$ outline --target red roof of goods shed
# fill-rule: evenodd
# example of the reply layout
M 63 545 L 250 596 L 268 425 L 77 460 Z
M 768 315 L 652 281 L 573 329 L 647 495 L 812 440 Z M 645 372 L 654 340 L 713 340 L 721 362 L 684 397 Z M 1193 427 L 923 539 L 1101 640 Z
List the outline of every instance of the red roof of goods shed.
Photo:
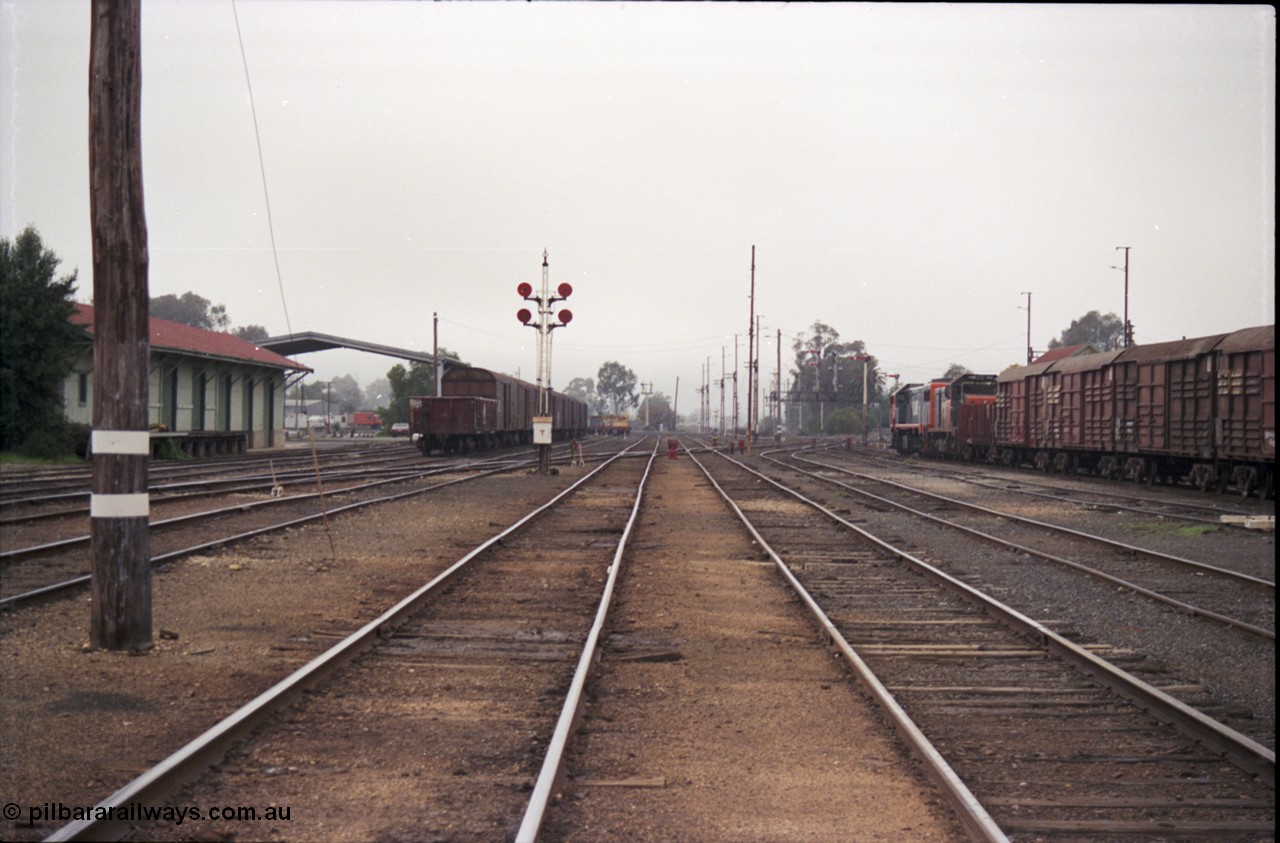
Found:
M 206 330 L 168 320 L 151 317 L 149 321 L 149 341 L 153 349 L 176 351 L 223 359 L 248 362 L 263 366 L 309 372 L 313 370 L 290 359 L 231 334 Z M 85 329 L 92 335 L 94 330 L 94 306 L 76 303 L 77 310 L 70 319 L 72 323 Z

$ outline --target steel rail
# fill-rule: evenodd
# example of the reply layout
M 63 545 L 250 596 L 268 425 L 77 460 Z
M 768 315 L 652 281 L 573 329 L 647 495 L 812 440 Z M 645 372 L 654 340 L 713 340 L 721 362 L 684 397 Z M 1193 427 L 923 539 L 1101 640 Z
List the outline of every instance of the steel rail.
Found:
M 289 457 L 294 465 L 280 466 L 273 472 L 265 469 L 257 459 L 248 467 L 253 471 L 237 472 L 220 471 L 214 476 L 177 482 L 155 476 L 154 465 L 148 489 L 154 503 L 183 499 L 205 495 L 229 494 L 275 485 L 288 486 L 314 482 L 315 471 L 309 459 L 305 464 L 297 457 Z M 439 473 L 455 470 L 470 470 L 474 467 L 509 461 L 523 462 L 528 460 L 515 454 L 502 454 L 480 458 L 426 463 L 418 450 L 379 456 L 355 464 L 347 460 L 321 465 L 321 475 L 326 481 L 354 476 L 359 477 L 398 471 L 413 473 L 424 471 Z M 85 486 L 89 480 L 87 474 L 74 490 L 40 497 L 8 499 L 0 503 L 0 507 L 37 506 L 43 503 L 74 499 L 88 500 L 90 493 Z M 87 505 L 47 513 L 0 517 L 0 525 L 85 513 L 90 510 Z M 232 466 L 214 466 L 227 469 Z
M 1076 561 L 1027 546 L 963 525 L 838 481 L 775 460 L 771 461 L 788 469 L 849 491 L 915 516 L 958 531 L 1003 548 L 1023 553 L 1085 574 L 1096 579 L 1118 586 L 1157 602 L 1171 606 L 1188 615 L 1206 618 L 1274 642 L 1276 631 L 1237 618 L 1185 602 Z M 1230 579 L 1257 582 L 1256 578 L 1239 575 Z M 903 488 L 931 497 L 940 497 L 908 487 Z M 1016 516 L 1007 516 L 1013 520 L 1023 520 Z M 950 498 L 941 497 L 945 501 L 952 502 Z
M 792 455 L 794 459 L 870 481 L 883 484 L 925 497 L 1019 523 L 1068 535 L 1136 555 L 1183 566 L 1204 573 L 1231 579 L 1274 594 L 1275 582 L 1185 558 L 1172 555 L 1038 520 L 1016 515 L 926 491 L 890 480 L 879 478 L 798 456 Z M 867 492 L 844 486 L 852 491 L 856 491 L 900 508 L 906 508 L 901 505 Z M 774 459 L 774 463 L 785 466 L 781 461 Z M 791 470 L 800 470 L 790 466 Z
M 982 488 L 1002 489 L 999 484 L 1012 483 L 1024 488 L 1004 489 L 1033 497 L 1043 497 L 1085 505 L 1102 506 L 1202 523 L 1219 523 L 1216 516 L 1227 514 L 1247 514 L 1237 509 L 1205 503 L 1179 500 L 1155 500 L 1125 493 L 1106 488 L 1095 488 L 1103 483 L 1115 484 L 1090 475 L 1059 475 L 1068 480 L 1077 480 L 1087 484 L 1079 493 L 1095 496 L 1097 500 L 1062 497 L 1053 493 L 1058 487 L 1023 478 L 1020 471 L 1017 476 L 1006 478 L 991 474 L 976 473 L 971 475 L 964 471 L 945 471 L 949 478 Z M 1189 511 L 1186 515 L 1175 511 L 1162 513 L 1142 508 L 1141 503 L 1152 502 L 1169 509 Z M 923 468 L 904 465 L 901 461 L 883 460 L 887 466 L 927 474 Z M 1201 517 L 1190 513 L 1210 513 L 1213 517 Z M 1166 488 L 1187 490 L 1191 487 L 1174 486 Z M 933 460 L 940 467 L 950 461 Z
M 434 491 L 448 486 L 470 481 L 512 470 L 528 462 L 515 465 L 490 469 L 433 485 L 364 501 L 358 501 L 331 509 L 233 535 L 220 537 L 200 544 L 153 556 L 151 562 L 153 569 L 201 551 L 217 548 L 250 538 L 324 519 L 326 515 L 331 516 L 367 506 L 390 502 Z M 0 599 L 0 611 L 16 608 L 19 605 L 90 584 L 92 575 L 87 574 Z
M 532 458 L 510 463 L 507 459 L 491 458 L 476 463 L 480 465 L 495 462 L 502 464 L 498 467 L 420 489 L 346 505 L 327 511 L 225 537 L 151 557 L 151 565 L 155 568 L 197 552 L 216 548 L 252 537 L 323 519 L 326 514 L 333 515 L 365 506 L 388 502 L 429 492 L 443 487 L 513 470 L 533 464 Z M 82 575 L 0 599 L 0 611 L 11 610 L 22 604 L 51 596 L 91 583 L 91 575 Z M 433 473 L 448 473 L 458 470 L 456 465 L 448 468 L 429 471 L 418 476 L 427 476 Z M 593 455 L 590 459 L 613 459 L 607 455 Z M 638 440 L 632 448 L 639 447 L 648 437 Z M 352 487 L 334 492 L 339 493 L 362 487 Z M 618 455 L 631 456 L 625 450 Z M 292 500 L 299 500 L 304 496 L 293 496 Z
M 843 635 L 834 623 L 790 569 L 785 561 L 770 545 L 707 468 L 692 452 L 688 451 L 690 457 L 743 524 L 762 550 L 768 555 L 789 586 L 799 597 L 823 631 L 841 653 L 859 680 L 876 701 L 888 714 L 896 731 L 923 764 L 926 775 L 939 787 L 973 840 L 991 843 L 1007 843 L 1008 839 L 977 798 Z M 760 477 L 764 476 L 723 455 L 718 455 Z
M 568 742 L 580 719 L 584 697 L 585 685 L 598 656 L 599 643 L 622 566 L 622 559 L 640 512 L 644 491 L 659 451 L 660 438 L 650 456 L 643 475 L 638 485 L 632 511 L 617 545 L 596 615 L 585 642 L 563 706 L 515 839 L 516 843 L 533 843 L 537 838 L 547 808 L 563 776 L 563 761 Z
M 278 487 L 315 485 L 316 477 L 290 473 L 278 475 L 277 479 L 262 475 L 230 478 L 224 480 L 150 487 L 149 493 L 152 506 L 237 494 L 258 493 Z M 399 478 L 423 476 L 433 473 L 444 473 L 454 469 L 441 467 L 424 473 L 421 468 L 408 465 L 399 465 L 356 471 L 345 468 L 330 474 L 321 474 L 321 480 L 327 484 L 357 479 L 367 479 L 378 476 L 385 477 L 390 473 Z M 10 516 L 0 516 L 0 527 L 89 515 L 91 507 L 87 504 L 71 508 Z M 177 491 L 168 494 L 166 490 L 181 486 L 206 487 L 201 490 Z M 87 501 L 90 496 L 87 492 L 82 495 Z M 302 495 L 294 495 L 289 498 L 298 499 Z M 346 490 L 334 488 L 334 493 Z
M 1054 493 L 1052 487 L 1026 483 L 1017 484 L 1027 488 L 1011 488 L 999 486 L 1000 481 L 989 482 L 956 474 L 954 478 L 962 482 L 979 488 L 999 491 L 1014 492 L 1021 495 L 1089 507 L 1105 507 L 1112 510 L 1121 510 L 1134 513 L 1197 523 L 1221 525 L 1220 516 L 1231 514 L 1247 514 L 1237 511 L 1231 512 L 1173 501 L 1151 501 L 1151 503 L 1169 508 L 1162 511 L 1154 507 L 1143 508 L 1141 499 L 1107 493 L 1098 493 L 1088 490 L 1092 494 L 1097 494 L 1099 499 L 1092 500 L 1068 496 L 1079 493 L 1063 490 L 1063 494 Z M 1214 513 L 1213 517 L 1182 512 L 1177 510 L 1195 510 Z M 1119 501 L 1107 501 L 1102 498 L 1118 498 Z M 1120 501 L 1138 501 L 1134 504 Z
M 625 450 L 606 460 L 542 505 L 474 548 L 444 571 L 372 620 L 274 685 L 93 807 L 94 818 L 76 821 L 64 826 L 45 839 L 51 841 L 118 839 L 128 822 L 126 808 L 130 803 L 163 798 L 216 763 L 232 745 L 306 689 L 315 685 L 383 638 L 387 638 L 431 596 L 476 558 L 536 520 L 612 463 L 626 454 Z
M 150 492 L 241 482 L 247 479 L 269 480 L 273 475 L 267 463 L 279 462 L 275 470 L 276 477 L 311 477 L 314 473 L 314 466 L 308 454 L 304 463 L 302 453 L 272 458 L 257 458 L 245 463 L 207 462 L 180 469 L 157 465 L 153 461 L 150 466 L 148 487 Z M 91 479 L 87 469 L 82 478 L 68 478 L 60 486 L 71 490 L 30 497 L 17 497 L 25 480 L 17 480 L 3 489 L 0 509 L 7 509 L 81 497 L 87 498 L 90 493 L 87 489 Z M 359 465 L 373 466 L 399 462 L 409 463 L 413 460 L 422 461 L 419 453 L 407 450 L 403 453 L 381 454 L 371 457 L 366 453 L 361 463 L 354 463 L 349 459 L 335 460 L 326 454 L 322 471 L 347 471 Z M 200 478 L 174 481 L 175 476 Z
M 1145 498 L 1106 488 L 1110 486 L 1117 489 L 1141 484 L 1152 485 L 1148 478 L 1131 484 L 1118 477 L 1108 479 L 1098 474 L 1063 472 L 1035 469 L 1028 463 L 1006 466 L 990 462 L 930 458 L 936 465 L 974 465 L 977 477 L 988 477 L 998 482 L 1003 482 L 1003 477 L 992 472 L 1002 469 L 1012 474 L 1008 481 L 1030 486 L 1048 487 L 1031 479 L 1022 479 L 1023 474 L 1030 478 L 1039 476 L 1054 475 L 1098 487 L 1089 489 L 1091 494 L 1123 500 L 1140 501 Z M 873 460 L 903 470 L 928 473 L 928 469 L 918 466 L 909 466 L 904 463 L 904 459 L 912 459 L 915 455 L 891 456 L 897 452 L 887 449 L 886 456 L 869 456 Z M 1207 491 L 1198 491 L 1197 487 L 1184 477 L 1170 484 L 1163 483 L 1157 484 L 1163 488 L 1198 493 L 1203 500 L 1208 497 Z M 1212 504 L 1170 500 L 1165 502 L 1169 506 L 1184 509 L 1210 511 L 1220 511 L 1221 507 Z M 963 472 L 953 470 L 945 473 L 956 479 L 972 483 L 963 477 Z M 1226 492 L 1219 492 L 1216 499 L 1221 500 L 1226 497 Z M 825 445 L 826 450 L 834 449 L 833 445 Z M 1246 500 L 1253 495 L 1242 495 Z
M 204 466 L 212 476 L 202 479 L 173 482 L 160 476 L 153 462 L 151 470 L 153 483 L 149 483 L 149 493 L 153 495 L 153 502 L 173 500 L 204 494 L 231 494 L 254 486 L 235 486 L 216 490 L 212 488 L 240 483 L 287 486 L 314 480 L 314 468 L 308 454 L 304 463 L 301 455 L 285 457 L 293 464 L 279 466 L 273 474 L 262 466 L 263 459 L 256 459 L 245 467 L 253 471 L 228 472 L 233 466 L 226 464 L 209 464 Z M 345 460 L 320 466 L 324 478 L 365 475 L 393 471 L 400 467 L 409 472 L 421 471 L 424 465 L 430 465 L 432 471 L 470 470 L 474 467 L 507 462 L 525 463 L 532 457 L 520 457 L 520 448 L 499 449 L 510 452 L 475 458 L 465 458 L 427 463 L 417 449 L 401 453 L 383 454 L 355 463 Z M 8 498 L 0 502 L 0 508 L 38 505 L 42 503 L 70 499 L 88 499 L 91 493 L 85 488 L 90 479 L 87 472 L 72 491 L 30 498 Z M 0 516 L 0 525 L 88 512 L 88 506 L 33 516 Z M 562 462 L 568 459 L 566 446 L 554 446 L 553 451 L 563 455 L 552 462 Z M 180 493 L 161 497 L 158 493 L 176 490 Z M 180 491 L 191 488 L 208 490 L 185 493 Z
M 262 506 L 282 505 L 301 502 L 315 498 L 337 496 L 380 486 L 415 480 L 439 474 L 474 471 L 478 467 L 497 464 L 500 471 L 513 470 L 532 464 L 532 458 L 514 460 L 507 457 L 492 457 L 467 464 L 456 463 L 428 468 L 406 468 L 403 473 L 366 483 L 266 500 L 241 503 L 226 507 L 150 522 L 150 527 L 166 527 L 234 512 L 243 512 Z M 34 545 L 0 552 L 0 563 L 19 561 L 26 558 L 69 549 L 89 543 L 90 537 L 85 535 L 39 545 Z M 160 504 L 193 496 L 189 495 L 153 499 L 153 503 Z M 244 490 L 265 487 L 238 487 L 211 494 L 229 494 Z M 82 510 L 66 510 L 55 514 L 59 516 L 89 511 L 87 507 Z M 487 476 L 494 471 L 483 471 L 473 475 L 477 477 Z M 322 476 L 322 480 L 331 481 L 334 475 Z M 349 475 L 349 470 L 344 468 L 340 478 Z M 286 527 L 299 522 L 289 522 Z
M 1042 624 L 930 564 L 872 534 L 819 503 L 736 460 L 719 454 L 724 459 L 807 505 L 860 536 L 870 543 L 969 600 L 995 618 L 1153 715 L 1273 787 L 1275 783 L 1275 754 L 1273 750 L 1164 692 L 1070 641 Z
M 449 470 L 422 470 L 351 486 L 257 501 L 246 502 L 150 522 L 148 528 L 167 527 L 238 512 L 242 513 L 260 508 L 300 503 L 319 498 L 328 498 L 381 486 L 420 479 L 436 474 L 445 473 Z M 43 544 L 0 551 L 0 563 L 10 563 L 27 558 L 87 545 L 92 538 L 88 534 Z

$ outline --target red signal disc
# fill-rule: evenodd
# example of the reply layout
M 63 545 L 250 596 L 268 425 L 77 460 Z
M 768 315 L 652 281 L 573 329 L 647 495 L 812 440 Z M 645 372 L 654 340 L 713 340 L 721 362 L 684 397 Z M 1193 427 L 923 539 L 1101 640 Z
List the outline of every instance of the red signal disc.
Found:
M 572 321 L 573 315 L 571 311 L 567 309 L 564 309 L 558 312 L 558 317 L 561 323 L 566 325 Z
M 530 283 L 523 282 L 518 285 L 517 290 L 518 294 L 524 297 L 529 297 L 532 293 L 533 289 Z
M 522 308 L 517 313 L 517 317 L 520 322 L 524 324 L 528 324 L 532 317 L 531 310 Z
M 558 295 L 562 298 L 567 298 L 572 294 L 573 288 L 569 283 L 562 283 L 557 287 Z

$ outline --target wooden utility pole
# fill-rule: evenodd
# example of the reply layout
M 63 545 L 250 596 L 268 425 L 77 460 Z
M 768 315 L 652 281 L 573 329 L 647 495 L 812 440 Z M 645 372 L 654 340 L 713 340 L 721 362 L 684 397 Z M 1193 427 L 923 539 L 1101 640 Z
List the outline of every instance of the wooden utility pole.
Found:
M 774 393 L 776 397 L 774 415 L 775 425 L 774 423 L 775 436 L 781 433 L 783 428 L 783 404 L 781 386 L 781 329 L 777 329 L 777 347 L 776 351 L 777 357 L 776 364 Z
M 675 387 L 673 399 L 673 407 L 672 407 L 674 418 L 673 427 L 673 431 L 679 430 L 678 400 L 679 396 L 679 377 L 677 376 L 675 383 Z
M 89 81 L 89 152 L 94 308 L 94 348 L 91 527 L 92 586 L 91 643 L 96 647 L 118 650 L 146 648 L 152 643 L 148 475 L 150 446 L 148 425 L 149 306 L 147 233 L 144 213 L 140 131 L 141 37 L 141 0 L 93 0 Z

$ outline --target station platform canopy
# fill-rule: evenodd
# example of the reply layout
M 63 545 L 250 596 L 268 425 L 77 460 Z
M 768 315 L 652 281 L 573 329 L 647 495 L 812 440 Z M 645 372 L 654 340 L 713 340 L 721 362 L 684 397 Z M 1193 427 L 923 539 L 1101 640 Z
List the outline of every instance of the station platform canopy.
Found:
M 435 363 L 435 358 L 431 353 L 416 350 L 393 347 L 361 340 L 341 337 L 315 332 L 304 332 L 268 338 L 256 342 L 258 346 L 286 356 L 339 348 L 343 348 L 372 353 L 414 362 Z M 446 368 L 457 365 L 457 361 L 442 357 L 442 362 Z

